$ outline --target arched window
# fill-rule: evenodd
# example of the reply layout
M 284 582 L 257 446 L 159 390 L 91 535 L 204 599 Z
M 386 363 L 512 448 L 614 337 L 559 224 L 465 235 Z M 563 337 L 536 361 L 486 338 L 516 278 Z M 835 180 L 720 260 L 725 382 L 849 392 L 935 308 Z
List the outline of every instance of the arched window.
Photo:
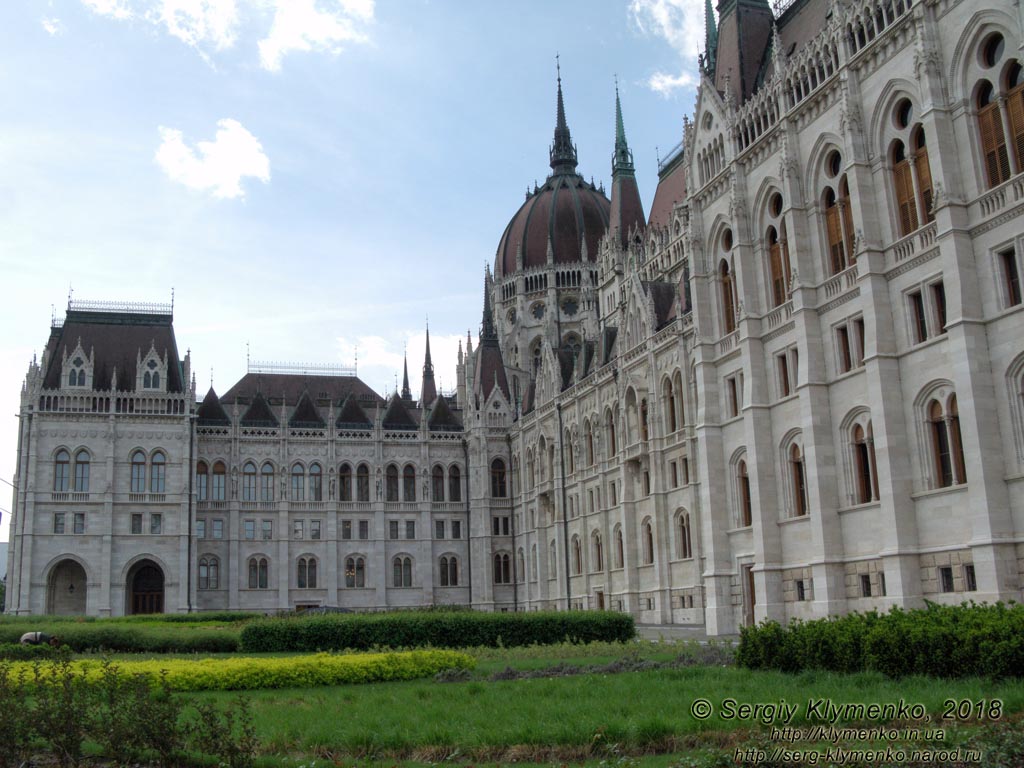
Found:
M 403 500 L 407 502 L 416 502 L 416 471 L 412 464 L 406 464 L 403 470 Z
M 1018 61 L 1014 60 L 1009 66 L 1004 83 L 1004 88 L 1006 92 L 1006 102 L 1010 128 L 1010 143 L 1015 151 L 1016 167 L 1017 172 L 1024 171 L 1024 69 Z M 79 385 L 85 384 L 82 380 L 84 372 L 79 373 Z
M 54 461 L 54 475 L 53 490 L 56 492 L 68 492 L 70 484 L 70 456 L 67 450 L 62 449 L 56 453 Z M 134 490 L 134 474 L 133 476 L 133 492 Z M 134 456 L 133 458 L 133 471 L 134 469 Z M 143 464 L 143 473 L 144 471 L 144 462 Z
M 732 333 L 736 328 L 736 318 L 734 284 L 729 264 L 726 259 L 722 259 L 719 264 L 719 274 L 721 294 L 722 320 L 723 334 Z
M 508 584 L 512 583 L 511 572 L 511 561 L 508 553 L 499 553 L 494 555 L 493 562 L 493 575 L 495 584 Z
M 260 472 L 260 501 L 275 501 L 274 484 L 274 468 L 269 462 L 265 462 L 261 467 Z
M 132 454 L 131 461 L 131 483 L 130 488 L 132 493 L 145 493 L 146 459 L 145 454 L 141 451 L 136 451 Z
M 749 476 L 745 460 L 740 460 L 737 465 L 740 524 L 741 527 L 748 527 L 752 525 L 752 508 Z
M 297 564 L 297 588 L 302 589 L 313 589 L 317 587 L 317 560 L 313 557 L 299 557 Z
M 251 461 L 244 464 L 243 469 L 243 492 L 242 497 L 243 501 L 256 501 L 257 496 L 256 491 L 256 480 L 257 472 L 255 464 Z
M 295 463 L 291 470 L 291 490 L 290 501 L 303 501 L 305 489 L 305 475 L 304 470 L 301 464 Z
M 604 570 L 603 555 L 603 544 L 601 536 L 598 531 L 593 531 L 591 539 L 592 539 L 593 571 L 600 572 Z
M 205 462 L 201 461 L 196 464 L 196 479 L 195 483 L 196 499 L 201 502 L 209 500 L 209 475 L 208 466 Z
M 916 185 L 918 204 L 922 221 L 928 223 L 934 220 L 933 201 L 933 185 L 930 168 L 925 132 L 922 126 L 918 125 L 911 131 L 911 146 L 916 173 Z
M 786 301 L 788 297 L 791 270 L 785 222 L 783 214 L 784 204 L 782 194 L 775 190 L 768 199 L 765 221 L 768 225 L 766 230 L 765 245 L 769 263 L 769 283 L 770 303 L 772 307 L 777 307 Z
M 678 515 L 678 541 L 677 541 L 679 556 L 682 559 L 689 559 L 693 557 L 692 540 L 692 536 L 689 513 L 683 512 Z
M 90 471 L 90 457 L 88 451 L 81 449 L 76 452 L 74 459 L 75 460 L 74 473 L 74 491 L 81 493 L 86 493 L 89 491 Z
M 948 415 L 950 434 L 950 446 L 957 484 L 962 484 L 967 482 L 966 470 L 958 410 L 957 398 L 955 394 L 950 397 L 948 408 Z
M 1010 167 L 1005 137 L 997 98 L 992 84 L 983 80 L 978 88 L 975 99 L 983 158 L 989 187 L 995 187 L 1009 179 Z
M 617 453 L 617 450 L 615 416 L 611 410 L 608 410 L 606 418 L 606 426 L 608 434 L 608 458 L 614 457 Z
M 226 498 L 226 465 L 222 462 L 218 461 L 213 465 L 212 488 L 212 492 L 211 497 L 213 501 L 224 501 Z
M 823 193 L 826 227 L 831 273 L 836 274 L 843 271 L 853 262 L 854 232 L 852 222 L 852 209 L 846 175 L 841 173 L 842 165 L 842 157 L 838 151 L 833 150 L 825 157 L 825 174 L 830 180 Z
M 515 581 L 522 584 L 525 580 L 525 558 L 523 549 L 519 548 L 517 555 L 515 577 Z
M 435 465 L 432 471 L 431 480 L 431 499 L 435 502 L 444 502 L 444 471 L 441 466 Z
M 267 559 L 262 557 L 251 557 L 248 561 L 248 589 L 267 589 L 269 581 L 268 576 L 269 567 Z
M 412 587 L 412 561 L 410 557 L 406 556 L 398 556 L 393 559 L 393 587 Z
M 533 544 L 531 547 L 531 559 L 530 561 L 531 581 L 535 582 L 538 581 L 538 566 L 537 545 Z
M 641 399 L 639 408 L 640 434 L 641 441 L 645 442 L 649 439 L 648 418 L 648 409 L 647 398 Z
M 454 587 L 459 585 L 458 576 L 458 562 L 454 554 L 440 557 L 439 566 L 439 584 L 443 587 Z
M 942 405 L 936 400 L 932 400 L 928 409 L 928 418 L 930 426 L 933 458 L 935 466 L 935 474 L 937 487 L 946 487 L 953 484 L 952 458 L 950 452 L 949 436 L 946 428 Z
M 854 459 L 855 487 L 855 497 L 858 504 L 868 503 L 879 498 L 877 481 L 873 439 L 871 435 L 871 426 L 869 421 L 866 431 L 861 424 L 854 425 L 852 432 L 852 443 Z
M 461 469 L 457 466 L 453 466 L 449 468 L 448 480 L 449 478 L 448 495 L 449 501 L 454 502 L 461 502 Z
M 155 452 L 152 457 L 150 474 L 150 493 L 165 493 L 165 480 L 166 460 L 164 454 L 160 452 Z
M 357 469 L 357 499 L 361 502 L 368 502 L 370 498 L 369 469 L 366 464 L 360 464 Z
M 663 383 L 663 398 L 665 411 L 666 425 L 666 430 L 668 434 L 674 433 L 678 427 L 676 406 L 672 383 L 671 379 L 665 379 Z
M 218 589 L 219 585 L 219 561 L 217 557 L 211 556 L 204 556 L 199 559 L 198 574 L 198 590 L 207 590 Z
M 345 580 L 346 588 L 365 588 L 365 558 L 358 556 L 351 556 L 346 558 L 345 565 Z
M 338 477 L 339 487 L 339 501 L 352 501 L 352 470 L 351 465 L 347 463 L 343 463 L 340 468 Z
M 895 191 L 900 235 L 906 235 L 918 228 L 917 206 L 914 191 L 913 177 L 910 160 L 907 155 L 905 144 L 898 140 L 893 145 L 892 152 L 893 180 Z
M 389 502 L 397 502 L 399 499 L 399 475 L 397 466 L 393 464 L 386 467 L 386 491 L 385 500 Z
M 556 552 L 556 544 L 553 539 L 549 541 L 548 567 L 549 566 L 548 578 L 553 579 L 557 577 L 558 566 Z
M 494 498 L 505 498 L 507 495 L 506 478 L 506 469 L 503 460 L 499 458 L 495 458 L 491 463 L 491 496 Z
M 643 560 L 644 564 L 652 564 L 654 561 L 654 548 L 653 529 L 650 521 L 645 521 L 642 525 Z
M 808 509 L 804 463 L 801 449 L 799 445 L 793 444 L 789 451 L 789 457 L 793 494 L 793 516 L 798 517 L 807 515 Z
M 624 549 L 623 534 L 620 526 L 616 525 L 614 530 L 615 554 L 615 568 L 624 568 Z
M 572 571 L 574 575 L 580 575 L 582 572 L 582 567 L 581 544 L 578 536 L 573 536 L 571 541 L 572 563 Z
M 323 501 L 323 494 L 322 471 L 319 463 L 312 463 L 309 469 L 309 482 L 308 486 L 309 494 L 310 501 Z

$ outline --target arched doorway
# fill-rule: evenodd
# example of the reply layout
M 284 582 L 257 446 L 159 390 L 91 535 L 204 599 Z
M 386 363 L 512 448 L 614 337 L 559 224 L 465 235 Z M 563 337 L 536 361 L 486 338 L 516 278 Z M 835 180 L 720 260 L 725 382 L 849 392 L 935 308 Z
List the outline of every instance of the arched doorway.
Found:
M 46 613 L 53 615 L 82 615 L 86 613 L 87 578 L 85 571 L 81 564 L 71 559 L 64 559 L 55 565 L 50 572 L 47 585 L 47 600 Z
M 162 613 L 164 609 L 164 574 L 158 565 L 149 559 L 136 563 L 129 572 L 127 580 L 128 601 L 127 614 L 147 614 Z

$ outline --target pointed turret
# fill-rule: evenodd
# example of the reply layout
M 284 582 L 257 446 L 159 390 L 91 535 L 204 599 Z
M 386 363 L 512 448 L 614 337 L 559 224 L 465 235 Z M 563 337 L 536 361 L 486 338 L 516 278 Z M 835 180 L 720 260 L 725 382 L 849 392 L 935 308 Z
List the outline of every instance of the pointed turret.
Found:
M 643 228 L 645 219 L 635 175 L 632 154 L 627 144 L 624 128 L 619 91 L 616 83 L 615 112 L 616 110 L 615 149 L 612 166 L 612 182 L 609 230 L 620 247 L 627 248 L 630 232 Z
M 718 34 L 712 6 L 711 0 L 705 0 L 705 20 L 706 28 L 705 51 L 705 68 L 709 75 L 714 76 L 718 44 Z
M 485 273 L 484 290 L 484 306 L 476 362 L 474 369 L 474 393 L 484 402 L 497 384 L 506 400 L 511 402 L 505 368 L 493 319 L 490 294 L 491 288 L 490 272 L 488 268 Z
M 560 65 L 559 63 L 557 81 L 557 106 L 556 125 L 554 133 L 554 139 L 550 152 L 550 165 L 553 171 L 553 175 L 564 174 L 574 174 L 578 163 L 576 149 L 572 142 L 570 132 L 566 121 L 560 74 Z
M 407 355 L 403 354 L 403 384 L 401 394 L 401 398 L 407 402 L 412 401 L 411 391 L 409 381 L 407 359 Z
M 434 369 L 432 364 L 430 348 L 429 324 L 426 329 L 426 343 L 421 390 L 421 406 L 425 408 L 431 405 L 437 398 L 437 392 L 434 377 Z

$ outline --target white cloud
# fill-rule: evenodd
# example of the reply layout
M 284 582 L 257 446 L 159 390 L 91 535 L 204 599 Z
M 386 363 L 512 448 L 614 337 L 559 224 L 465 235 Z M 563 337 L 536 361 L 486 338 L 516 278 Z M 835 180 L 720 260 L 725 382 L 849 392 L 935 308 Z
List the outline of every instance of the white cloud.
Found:
M 696 84 L 696 58 L 698 50 L 703 50 L 705 41 L 704 4 L 699 0 L 631 0 L 630 11 L 641 32 L 661 38 L 672 47 L 681 59 L 681 70 L 677 75 L 658 71 L 647 80 L 648 87 L 666 97 L 677 89 L 691 87 Z
M 99 15 L 111 16 L 117 19 L 126 19 L 131 18 L 132 14 L 128 0 L 82 0 L 83 4 Z
M 319 8 L 316 0 L 273 0 L 275 8 L 273 23 L 268 36 L 258 43 L 261 63 L 264 68 L 273 71 L 279 70 L 283 56 L 289 52 L 319 50 L 335 53 L 340 51 L 344 43 L 366 43 L 367 37 L 362 27 L 373 19 L 374 7 L 373 0 L 337 0 L 326 4 L 324 9 Z
M 199 141 L 194 149 L 186 145 L 181 131 L 160 126 L 161 144 L 154 159 L 170 179 L 181 183 L 193 190 L 210 191 L 215 198 L 232 198 L 245 197 L 241 182 L 244 177 L 253 177 L 266 184 L 270 178 L 269 161 L 258 139 L 234 119 L 218 120 L 218 130 L 213 141 Z
M 235 31 L 238 21 L 238 12 L 235 0 L 162 0 L 150 11 L 149 18 L 164 25 L 169 33 L 194 48 L 200 50 L 207 45 L 211 45 L 215 50 L 221 50 L 231 47 L 235 40 Z
M 421 330 L 405 332 L 397 342 L 375 335 L 361 336 L 357 338 L 337 337 L 338 359 L 342 365 L 352 365 L 358 355 L 358 376 L 378 393 L 393 393 L 396 382 L 401 388 L 403 367 L 403 353 L 407 356 L 409 369 L 410 387 L 414 397 L 418 397 L 422 379 L 422 369 L 425 347 L 425 332 Z M 457 388 L 456 371 L 458 352 L 460 342 L 465 353 L 465 336 L 457 334 L 440 335 L 435 332 L 431 336 L 431 355 L 435 373 L 435 381 L 438 391 L 449 392 Z
M 45 17 L 41 19 L 41 23 L 45 31 L 51 36 L 56 36 L 62 34 L 64 30 L 64 27 L 60 19 L 53 17 Z

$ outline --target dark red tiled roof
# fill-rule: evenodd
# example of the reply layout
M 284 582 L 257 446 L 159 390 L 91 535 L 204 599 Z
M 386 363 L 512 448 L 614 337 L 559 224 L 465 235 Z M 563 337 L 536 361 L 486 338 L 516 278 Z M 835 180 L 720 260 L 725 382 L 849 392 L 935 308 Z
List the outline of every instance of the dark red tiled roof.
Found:
M 459 431 L 463 428 L 461 423 L 456 417 L 449 406 L 447 400 L 444 396 L 436 397 L 435 403 L 428 418 L 428 424 L 431 431 Z
M 611 200 L 609 232 L 619 231 L 619 246 L 626 247 L 629 233 L 633 228 L 643 229 L 645 220 L 641 199 L 635 177 L 631 176 L 623 176 L 612 180 L 612 196 Z
M 340 428 L 359 429 L 370 427 L 372 426 L 372 422 L 359 404 L 355 395 L 349 395 L 345 400 L 340 410 L 340 413 L 336 421 L 336 427 Z
M 676 300 L 678 293 L 678 287 L 671 284 L 659 281 L 643 282 L 644 288 L 651 297 L 654 303 L 656 322 L 656 330 L 661 328 L 676 317 Z
M 197 409 L 198 423 L 202 425 L 215 425 L 224 426 L 230 424 L 230 420 L 215 391 L 212 385 L 206 395 Z
M 418 429 L 418 423 L 414 420 L 402 399 L 396 394 L 391 399 L 383 418 L 383 426 L 387 429 L 405 430 L 406 429 Z
M 355 395 L 359 401 L 370 405 L 383 402 L 382 398 L 356 376 L 310 376 L 298 374 L 275 374 L 247 373 L 221 397 L 221 401 L 228 403 L 236 401 L 248 402 L 258 391 L 275 400 L 281 397 L 286 405 L 296 405 L 304 392 L 308 391 L 311 397 L 318 402 L 325 400 L 339 404 L 350 395 Z
M 139 355 L 145 356 L 152 346 L 161 358 L 167 357 L 167 391 L 178 393 L 184 390 L 180 361 L 170 315 L 124 312 L 97 312 L 68 309 L 62 329 L 52 329 L 46 348 L 48 358 L 43 386 L 48 389 L 61 388 L 62 360 L 65 351 L 69 356 L 75 350 L 80 339 L 84 354 L 94 354 L 93 390 L 110 391 L 114 372 L 116 368 L 118 391 L 130 391 L 135 389 L 137 360 Z
M 308 392 L 304 392 L 300 397 L 299 401 L 289 421 L 289 426 L 294 428 L 321 429 L 325 426 L 325 421 L 319 413 Z
M 481 343 L 476 352 L 477 357 L 474 375 L 474 385 L 473 390 L 484 402 L 488 399 L 496 384 L 507 401 L 511 402 L 510 392 L 502 356 L 498 345 L 496 341 L 492 343 Z
M 686 194 L 686 183 L 685 166 L 681 152 L 676 159 L 659 176 L 659 181 L 651 207 L 648 227 L 665 228 L 670 227 L 672 209 L 675 204 L 683 201 Z
M 242 426 L 257 427 L 278 427 L 278 420 L 274 415 L 265 397 L 259 392 L 257 392 L 248 408 L 241 418 L 240 422 Z

